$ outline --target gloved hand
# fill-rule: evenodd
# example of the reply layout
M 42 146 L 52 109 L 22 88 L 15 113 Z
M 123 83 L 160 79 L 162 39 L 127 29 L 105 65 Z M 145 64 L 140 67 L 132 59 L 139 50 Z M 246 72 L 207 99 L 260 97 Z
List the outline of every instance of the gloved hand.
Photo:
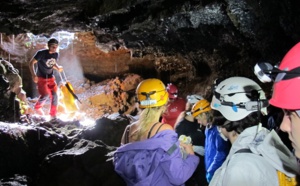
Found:
M 194 152 L 202 156 L 204 156 L 205 152 L 205 150 L 203 146 L 197 146 L 193 145 L 193 148 Z
M 209 184 L 211 180 L 213 176 L 213 175 L 209 173 L 206 173 L 206 179 Z

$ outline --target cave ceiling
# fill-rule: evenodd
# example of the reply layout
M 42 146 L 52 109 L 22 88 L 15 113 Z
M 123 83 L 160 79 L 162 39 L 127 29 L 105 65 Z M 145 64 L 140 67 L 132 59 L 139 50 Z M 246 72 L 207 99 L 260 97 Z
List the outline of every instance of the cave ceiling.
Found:
M 194 85 L 185 89 L 189 91 L 197 91 L 204 92 L 209 84 L 217 77 L 226 77 L 238 75 L 254 78 L 252 73 L 253 65 L 259 61 L 268 61 L 273 64 L 280 62 L 286 52 L 300 40 L 300 14 L 298 9 L 300 2 L 296 0 L 217 0 L 213 1 L 201 0 L 51 0 L 14 0 L 12 1 L 2 1 L 0 9 L 1 57 L 8 58 L 25 66 L 39 46 L 32 44 L 32 34 L 36 38 L 49 37 L 60 31 L 67 31 L 75 34 L 75 38 L 67 49 L 61 50 L 63 56 L 68 55 L 78 60 L 83 69 L 83 73 L 92 77 L 100 76 L 107 77 L 130 72 L 139 73 L 145 77 L 156 76 L 167 82 L 175 82 L 179 86 Z M 27 45 L 28 41 L 32 45 Z

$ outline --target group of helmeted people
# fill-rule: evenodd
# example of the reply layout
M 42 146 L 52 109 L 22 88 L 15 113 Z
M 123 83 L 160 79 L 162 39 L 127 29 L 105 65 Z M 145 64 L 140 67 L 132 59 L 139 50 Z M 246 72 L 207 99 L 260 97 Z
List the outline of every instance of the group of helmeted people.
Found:
M 114 153 L 113 160 L 115 171 L 123 178 L 127 185 L 203 185 L 207 184 L 212 185 L 236 186 L 297 185 L 297 178 L 299 174 L 300 142 L 300 99 L 299 95 L 300 75 L 300 43 L 297 43 L 284 57 L 279 66 L 261 65 L 254 71 L 260 80 L 269 80 L 274 83 L 272 96 L 270 100 L 266 98 L 265 92 L 256 81 L 246 77 L 237 76 L 220 79 L 212 83 L 213 87 L 212 99 L 208 100 L 199 95 L 188 95 L 184 110 L 169 108 L 173 103 L 177 93 L 168 93 L 168 89 L 175 88 L 170 85 L 165 86 L 161 80 L 153 78 L 147 79 L 141 82 L 136 89 L 136 93 L 141 111 L 138 120 L 127 126 L 122 137 L 121 144 Z M 262 125 L 261 121 L 263 116 L 267 115 L 268 104 L 282 109 L 283 115 L 279 130 L 287 132 L 293 148 L 292 151 L 283 143 L 276 130 L 270 130 Z M 177 111 L 177 117 L 170 122 L 170 111 Z

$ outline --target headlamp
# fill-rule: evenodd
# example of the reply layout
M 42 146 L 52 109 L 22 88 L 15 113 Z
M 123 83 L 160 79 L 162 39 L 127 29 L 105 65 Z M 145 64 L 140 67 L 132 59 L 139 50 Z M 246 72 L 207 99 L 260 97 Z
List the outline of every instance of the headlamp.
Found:
M 258 78 L 260 81 L 264 83 L 274 81 L 274 82 L 278 82 L 282 80 L 288 80 L 296 77 L 300 77 L 300 67 L 295 68 L 290 70 L 291 69 L 283 70 L 279 70 L 277 66 L 273 66 L 269 63 L 263 62 L 261 63 L 257 63 L 254 67 L 254 73 Z

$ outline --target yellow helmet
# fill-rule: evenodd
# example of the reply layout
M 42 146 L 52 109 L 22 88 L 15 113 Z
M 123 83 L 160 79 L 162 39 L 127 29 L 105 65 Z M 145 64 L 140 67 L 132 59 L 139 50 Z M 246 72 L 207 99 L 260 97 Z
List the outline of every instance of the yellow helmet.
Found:
M 192 113 L 193 117 L 197 117 L 199 114 L 210 111 L 211 110 L 212 110 L 210 106 L 210 104 L 207 100 L 203 99 L 201 100 L 200 100 L 197 102 L 196 102 L 192 108 Z
M 140 108 L 148 108 L 161 106 L 165 105 L 168 101 L 168 93 L 165 86 L 161 80 L 153 78 L 149 79 L 147 79 L 140 82 L 136 89 L 136 93 L 138 100 L 140 104 L 139 105 Z

